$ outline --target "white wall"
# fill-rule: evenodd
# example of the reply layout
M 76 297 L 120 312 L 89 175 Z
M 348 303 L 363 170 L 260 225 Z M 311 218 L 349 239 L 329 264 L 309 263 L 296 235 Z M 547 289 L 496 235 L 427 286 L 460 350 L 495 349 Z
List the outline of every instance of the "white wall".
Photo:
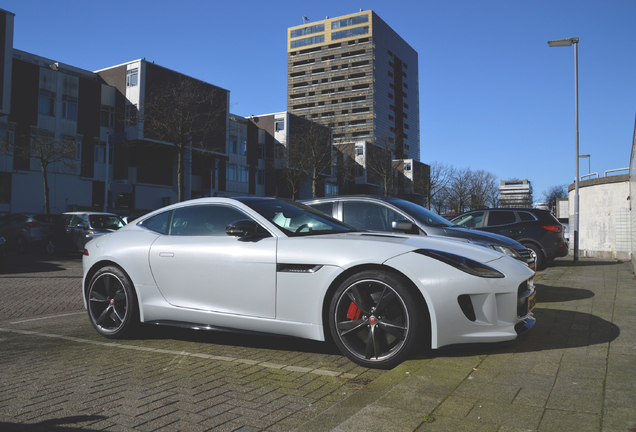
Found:
M 627 175 L 582 181 L 579 186 L 579 256 L 606 259 L 631 259 L 631 224 L 629 192 L 629 180 Z M 570 226 L 570 250 L 571 254 L 574 244 L 573 236 L 574 228 L 574 191 L 572 188 L 569 192 Z

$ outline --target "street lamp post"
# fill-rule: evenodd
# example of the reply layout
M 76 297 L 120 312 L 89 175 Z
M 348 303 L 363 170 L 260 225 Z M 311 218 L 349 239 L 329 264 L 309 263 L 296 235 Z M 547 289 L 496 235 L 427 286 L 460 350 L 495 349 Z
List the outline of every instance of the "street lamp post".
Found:
M 579 158 L 587 158 L 588 160 L 588 174 L 591 174 L 591 168 L 590 159 L 591 159 L 589 154 L 585 154 L 587 155 L 579 155 Z
M 574 207 L 574 231 L 573 235 L 574 241 L 574 263 L 578 263 L 579 255 L 579 123 L 578 100 L 578 46 L 579 38 L 569 38 L 560 40 L 548 41 L 549 47 L 554 47 L 571 46 L 574 44 L 575 81 L 575 184 Z

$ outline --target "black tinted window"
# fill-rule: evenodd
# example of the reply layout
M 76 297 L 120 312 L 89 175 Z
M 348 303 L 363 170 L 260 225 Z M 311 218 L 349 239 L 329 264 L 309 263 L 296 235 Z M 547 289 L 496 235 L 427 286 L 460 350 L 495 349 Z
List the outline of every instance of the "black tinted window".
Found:
M 343 218 L 345 223 L 359 229 L 392 232 L 391 223 L 394 220 L 404 219 L 405 218 L 388 208 L 378 204 L 360 201 L 351 201 L 349 202 L 344 202 L 343 213 Z
M 528 212 L 518 212 L 518 214 L 521 220 L 524 221 L 533 221 L 537 220 L 535 216 Z
M 510 211 L 490 211 L 488 219 L 488 226 L 495 226 L 516 223 L 516 218 L 514 212 Z

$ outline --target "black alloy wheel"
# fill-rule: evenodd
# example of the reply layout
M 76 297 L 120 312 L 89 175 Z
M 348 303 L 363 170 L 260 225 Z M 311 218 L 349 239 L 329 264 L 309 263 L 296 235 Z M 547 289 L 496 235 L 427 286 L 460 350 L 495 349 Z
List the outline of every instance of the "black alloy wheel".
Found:
M 415 301 L 402 277 L 382 271 L 365 271 L 347 279 L 337 290 L 331 302 L 329 318 L 331 333 L 340 350 L 352 361 L 362 366 L 372 368 L 393 368 L 402 362 L 408 355 L 419 338 L 420 330 L 420 320 Z
M 137 303 L 132 283 L 128 277 L 120 268 L 113 266 L 107 266 L 97 271 L 91 280 L 87 293 L 88 312 L 91 323 L 100 334 L 108 338 L 122 338 L 130 334 L 138 322 L 138 314 Z

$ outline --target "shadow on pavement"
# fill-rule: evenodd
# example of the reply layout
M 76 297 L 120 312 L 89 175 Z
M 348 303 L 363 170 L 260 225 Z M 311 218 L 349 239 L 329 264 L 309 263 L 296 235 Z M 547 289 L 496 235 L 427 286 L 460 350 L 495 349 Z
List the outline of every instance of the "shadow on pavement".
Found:
M 594 292 L 586 289 L 563 287 L 554 287 L 536 283 L 535 288 L 538 296 L 536 297 L 537 303 L 551 303 L 573 301 L 591 298 L 595 296 Z
M 41 432 L 49 431 L 64 432 L 72 432 L 91 431 L 95 430 L 82 427 L 68 426 L 60 426 L 63 425 L 70 425 L 78 423 L 94 422 L 106 419 L 106 417 L 94 415 L 89 416 L 79 416 L 65 417 L 58 419 L 53 419 L 35 423 L 18 423 L 0 422 L 0 431 L 18 431 Z
M 514 341 L 503 343 L 458 345 L 437 350 L 429 350 L 416 358 L 457 357 L 492 354 L 493 352 L 504 353 L 537 352 L 548 350 L 569 349 L 607 343 L 616 340 L 620 334 L 620 328 L 612 323 L 593 315 L 576 311 L 553 309 L 544 309 L 536 308 L 533 312 L 537 320 L 533 328 L 526 334 Z
M 546 264 L 549 267 L 576 267 L 599 266 L 608 266 L 620 264 L 622 261 L 618 260 L 614 261 L 610 261 L 606 260 L 603 261 L 590 258 L 580 258 L 577 264 L 574 264 L 572 257 L 565 257 L 567 258 L 556 259 Z
M 322 354 L 328 355 L 332 354 L 341 355 L 337 347 L 332 342 L 322 342 L 305 339 L 266 334 L 246 333 L 240 333 L 218 330 L 200 330 L 154 325 L 142 325 L 133 339 L 146 340 L 152 340 L 169 339 L 187 342 L 226 346 L 289 351 Z
M 10 254 L 5 256 L 0 268 L 0 274 L 18 274 L 63 271 L 68 269 L 70 265 L 74 267 L 81 268 L 81 254 L 77 253 L 70 253 L 50 255 L 36 251 L 23 254 Z

